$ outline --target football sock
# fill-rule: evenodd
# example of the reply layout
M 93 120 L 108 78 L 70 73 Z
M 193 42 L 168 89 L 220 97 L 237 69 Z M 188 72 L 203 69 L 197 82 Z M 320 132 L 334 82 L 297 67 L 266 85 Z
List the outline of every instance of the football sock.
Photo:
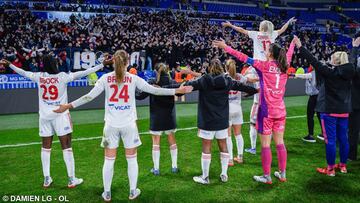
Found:
M 133 154 L 135 155 L 126 155 L 126 157 L 128 165 L 128 174 L 130 190 L 135 190 L 137 188 L 138 170 L 137 154 Z
M 104 191 L 109 192 L 111 189 L 112 180 L 114 171 L 114 167 L 115 157 L 107 157 L 105 156 L 103 168 L 103 179 Z
M 50 161 L 51 147 L 50 149 L 42 148 L 41 153 L 41 157 L 43 173 L 44 177 L 49 176 L 50 176 Z
M 63 152 L 63 158 L 67 169 L 68 177 L 70 177 L 74 178 L 75 176 L 75 169 L 74 158 L 72 148 L 67 148 L 69 149 L 64 149 Z
M 178 145 L 174 144 L 170 146 L 170 151 L 172 164 L 172 168 L 177 168 L 177 159 L 178 151 L 177 146 Z
M 205 178 L 209 176 L 209 171 L 211 160 L 211 154 L 202 153 L 201 163 L 202 167 L 202 173 L 203 171 L 202 177 Z
M 155 170 L 159 169 L 160 157 L 160 146 L 158 145 L 153 145 L 152 153 L 152 157 L 154 165 L 154 169 L 157 169 Z

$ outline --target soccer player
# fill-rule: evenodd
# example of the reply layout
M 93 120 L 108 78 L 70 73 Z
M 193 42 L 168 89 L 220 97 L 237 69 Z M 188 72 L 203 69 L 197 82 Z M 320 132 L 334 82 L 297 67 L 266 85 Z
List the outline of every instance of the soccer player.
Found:
M 199 90 L 198 119 L 198 126 L 199 130 L 198 135 L 202 140 L 202 155 L 201 159 L 202 171 L 202 175 L 193 177 L 194 181 L 201 184 L 210 184 L 209 175 L 209 171 L 211 160 L 211 144 L 213 139 L 216 138 L 220 149 L 220 155 L 222 172 L 219 179 L 223 182 L 228 182 L 228 177 L 227 172 L 229 160 L 229 154 L 227 149 L 226 140 L 228 136 L 229 118 L 229 100 L 228 91 L 233 90 L 242 91 L 252 95 L 258 92 L 255 88 L 243 85 L 240 81 L 233 80 L 231 77 L 225 75 L 222 65 L 219 59 L 215 59 L 211 61 L 208 73 L 195 80 L 187 82 L 186 85 L 190 85 L 194 87 L 195 90 Z
M 353 64 L 349 62 L 347 53 L 339 51 L 331 55 L 331 63 L 334 68 L 330 68 L 326 65 L 318 61 L 307 49 L 303 47 L 299 39 L 296 39 L 296 45 L 300 50 L 301 56 L 307 60 L 315 69 L 324 82 L 320 89 L 318 103 L 315 111 L 320 112 L 323 135 L 326 146 L 326 153 L 327 167 L 323 168 L 317 168 L 317 172 L 330 176 L 335 176 L 335 169 L 339 168 L 341 173 L 347 173 L 347 169 L 346 165 L 349 153 L 348 130 L 349 118 L 349 114 L 352 110 L 351 96 L 352 80 L 356 74 Z M 336 154 L 336 141 L 339 142 L 340 163 L 335 166 Z
M 175 105 L 174 96 L 157 96 L 153 95 L 143 92 L 137 91 L 136 99 L 142 100 L 150 96 L 150 133 L 152 136 L 153 145 L 152 146 L 152 157 L 154 165 L 150 172 L 156 175 L 160 175 L 160 138 L 162 134 L 166 134 L 168 136 L 168 140 L 170 148 L 170 152 L 172 165 L 171 172 L 174 173 L 178 173 L 178 169 L 177 162 L 178 151 L 175 137 L 176 125 L 176 112 Z M 172 80 L 169 74 L 167 66 L 163 63 L 161 63 L 156 66 L 156 70 L 157 74 L 156 79 L 148 81 L 149 83 L 157 86 L 169 88 L 179 87 L 180 86 L 176 81 Z
M 229 93 L 229 121 L 228 136 L 226 140 L 228 152 L 229 152 L 229 166 L 234 166 L 234 161 L 240 164 L 243 163 L 243 154 L 244 142 L 243 138 L 241 134 L 241 127 L 243 123 L 243 116 L 241 104 L 241 95 L 242 95 L 240 91 L 230 90 Z M 236 73 L 236 62 L 232 59 L 227 59 L 225 66 L 226 74 L 235 80 L 239 80 L 242 83 L 246 83 L 248 79 L 240 74 Z M 232 129 L 234 132 L 237 149 L 237 155 L 234 159 L 233 154 L 233 146 L 232 139 L 231 134 L 232 136 Z
M 283 138 L 284 134 L 286 117 L 286 110 L 284 100 L 285 88 L 288 76 L 287 75 L 288 61 L 291 61 L 292 56 L 294 49 L 294 39 L 291 44 L 287 53 L 286 53 L 285 49 L 274 43 L 270 45 L 266 52 L 267 57 L 267 61 L 256 60 L 249 57 L 247 55 L 233 49 L 226 45 L 225 41 L 221 40 L 222 41 L 214 41 L 213 45 L 222 49 L 226 52 L 234 56 L 241 61 L 248 63 L 254 67 L 258 73 L 260 81 L 260 100 L 259 111 L 257 119 L 257 129 L 261 136 L 261 143 L 262 147 L 261 156 L 264 175 L 260 176 L 254 176 L 255 181 L 268 184 L 272 184 L 272 180 L 270 175 L 271 171 L 272 154 L 270 146 L 271 142 L 271 137 L 273 137 L 276 144 L 279 167 L 280 170 L 273 174 L 283 182 L 286 181 L 286 172 L 287 152 L 285 147 Z
M 266 55 L 266 51 L 269 47 L 270 44 L 274 43 L 276 38 L 287 30 L 288 26 L 297 20 L 293 17 L 284 24 L 280 30 L 274 31 L 274 26 L 272 22 L 265 20 L 261 22 L 259 27 L 259 31 L 250 31 L 237 26 L 233 25 L 228 21 L 221 24 L 225 27 L 229 27 L 243 34 L 248 36 L 249 38 L 253 40 L 253 58 L 259 60 L 265 61 L 267 59 Z M 252 154 L 256 154 L 256 145 L 257 133 L 255 125 L 257 119 L 259 104 L 259 96 L 257 93 L 254 97 L 253 103 L 250 114 L 250 129 L 249 134 L 251 142 L 251 148 L 245 149 L 245 151 Z M 246 72 L 246 74 L 252 77 L 257 76 L 256 70 L 251 66 Z M 259 89 L 259 83 L 254 83 L 255 87 Z
M 52 55 L 45 55 L 43 60 L 45 72 L 36 72 L 36 73 L 25 71 L 9 63 L 9 61 L 3 60 L 0 63 L 10 67 L 12 69 L 17 73 L 32 80 L 37 83 L 38 87 L 39 103 L 39 134 L 42 139 L 41 159 L 44 178 L 43 187 L 47 188 L 51 185 L 53 181 L 50 175 L 50 158 L 53 135 L 56 134 L 60 141 L 63 152 L 63 156 L 66 167 L 69 180 L 68 185 L 69 188 L 73 188 L 82 183 L 83 179 L 75 177 L 75 164 L 73 152 L 71 144 L 72 128 L 72 122 L 70 116 L 69 111 L 65 111 L 60 114 L 54 113 L 53 110 L 57 108 L 57 105 L 68 103 L 67 88 L 67 83 L 95 72 L 103 68 L 103 63 L 87 70 L 68 74 L 63 72 L 59 72 L 56 60 Z M 104 60 L 105 65 L 108 61 Z
M 69 104 L 61 105 L 55 112 L 60 113 L 64 112 L 72 108 L 76 108 L 91 101 L 105 91 L 105 124 L 103 132 L 103 137 L 101 145 L 105 148 L 105 157 L 103 168 L 103 179 L 104 191 L 101 195 L 105 201 L 111 201 L 111 187 L 117 150 L 121 138 L 123 142 L 128 166 L 128 174 L 130 190 L 129 200 L 132 200 L 138 197 L 141 192 L 137 187 L 138 172 L 137 153 L 137 147 L 141 145 L 141 141 L 139 135 L 136 123 L 137 118 L 135 92 L 136 88 L 145 92 L 157 95 L 174 95 L 178 93 L 184 94 L 192 91 L 192 87 L 186 87 L 182 86 L 177 89 L 169 89 L 157 88 L 150 85 L 138 76 L 125 72 L 129 62 L 129 56 L 127 52 L 123 50 L 118 50 L 114 55 L 112 60 L 114 71 L 103 75 L 96 83 L 94 88 L 87 94 Z

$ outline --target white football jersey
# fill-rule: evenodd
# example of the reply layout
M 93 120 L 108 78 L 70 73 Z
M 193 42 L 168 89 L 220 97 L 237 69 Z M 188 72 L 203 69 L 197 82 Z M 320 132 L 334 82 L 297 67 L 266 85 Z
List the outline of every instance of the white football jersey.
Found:
M 9 65 L 14 71 L 23 76 L 28 78 L 37 83 L 38 87 L 39 105 L 39 113 L 40 119 L 51 120 L 61 115 L 52 111 L 57 109 L 60 104 L 68 104 L 67 83 L 79 78 L 83 77 L 91 73 L 95 72 L 103 67 L 102 64 L 86 70 L 68 74 L 64 72 L 61 72 L 57 74 L 49 74 L 45 72 L 33 72 L 25 71 L 13 65 Z M 69 113 L 67 111 L 61 114 Z
M 255 68 L 251 66 L 244 72 L 245 76 L 254 77 L 259 77 L 257 73 Z M 258 82 L 253 83 L 247 84 L 257 89 L 260 88 L 260 83 Z M 258 93 L 253 96 L 253 102 L 255 103 L 259 103 L 259 93 Z
M 230 90 L 228 94 L 229 94 L 229 112 L 230 114 L 238 112 L 242 110 L 241 107 L 241 99 L 242 95 L 241 91 L 238 91 Z M 244 76 L 237 74 L 237 76 L 236 80 L 239 80 L 241 82 L 245 82 L 244 80 Z
M 137 120 L 136 103 L 135 92 L 136 88 L 143 91 L 151 94 L 160 95 L 175 95 L 175 89 L 171 89 L 157 88 L 150 85 L 144 80 L 136 75 L 131 74 L 126 72 L 123 82 L 119 84 L 116 81 L 115 71 L 108 73 L 103 75 L 96 83 L 94 88 L 87 94 L 71 103 L 74 108 L 84 104 L 90 101 L 96 97 L 104 91 L 105 91 L 105 116 L 104 118 L 106 125 L 109 125 L 113 127 L 120 128 L 129 125 Z
M 266 33 L 262 32 L 254 31 L 248 31 L 248 35 L 253 41 L 253 58 L 256 59 L 266 61 L 266 53 L 265 55 L 266 50 L 270 44 L 275 42 L 275 40 L 278 36 L 278 32 L 276 31 L 275 31 L 270 35 Z

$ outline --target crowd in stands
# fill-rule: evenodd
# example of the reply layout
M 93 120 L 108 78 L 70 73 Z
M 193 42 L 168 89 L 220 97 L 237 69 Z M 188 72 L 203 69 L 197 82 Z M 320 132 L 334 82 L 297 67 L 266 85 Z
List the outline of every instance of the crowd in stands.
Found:
M 51 21 L 37 18 L 29 11 L 20 7 L 15 7 L 22 10 L 12 11 L 3 11 L 10 8 L 6 5 L 0 8 L 0 58 L 4 57 L 10 60 L 16 65 L 26 70 L 41 71 L 42 67 L 41 57 L 45 53 L 52 52 L 58 56 L 60 71 L 72 71 L 72 60 L 74 51 L 81 51 L 108 52 L 113 53 L 119 49 L 123 49 L 130 53 L 145 50 L 146 56 L 151 63 L 165 62 L 169 64 L 170 68 L 174 68 L 180 65 L 187 65 L 196 71 L 201 71 L 212 58 L 217 57 L 223 60 L 230 56 L 211 46 L 211 40 L 223 38 L 235 49 L 243 50 L 247 55 L 252 55 L 252 41 L 245 36 L 224 28 L 219 24 L 209 24 L 210 14 L 203 14 L 191 12 L 183 12 L 168 10 L 145 12 L 138 8 L 121 8 L 117 15 L 97 15 L 88 19 L 73 15 L 69 22 Z M 324 43 L 319 32 L 314 30 L 308 30 L 300 31 L 298 26 L 294 25 L 279 39 L 279 43 L 288 45 L 291 40 L 289 34 L 296 34 L 304 41 L 304 45 L 321 60 L 327 61 L 332 53 L 340 48 L 336 44 L 337 34 L 329 32 Z M 261 19 L 257 17 L 244 15 L 237 15 L 239 19 L 253 21 L 252 30 L 258 30 L 258 25 Z M 286 20 L 278 16 L 263 16 L 273 22 L 276 28 L 280 28 Z M 295 57 L 292 63 L 293 67 L 307 66 L 307 62 L 300 58 Z M 0 73 L 11 73 L 11 71 L 0 67 Z M 79 5 L 73 5 L 72 9 L 78 10 Z M 347 50 L 345 45 L 339 49 Z

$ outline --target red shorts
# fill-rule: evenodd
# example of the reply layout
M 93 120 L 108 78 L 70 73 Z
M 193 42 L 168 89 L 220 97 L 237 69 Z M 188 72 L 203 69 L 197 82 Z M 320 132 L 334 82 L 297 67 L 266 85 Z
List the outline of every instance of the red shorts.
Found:
M 274 132 L 284 132 L 285 129 L 286 119 L 285 117 L 281 118 L 272 118 L 262 117 L 264 118 L 260 118 L 257 120 L 256 127 L 257 129 L 259 134 L 266 135 L 271 135 L 273 131 Z

